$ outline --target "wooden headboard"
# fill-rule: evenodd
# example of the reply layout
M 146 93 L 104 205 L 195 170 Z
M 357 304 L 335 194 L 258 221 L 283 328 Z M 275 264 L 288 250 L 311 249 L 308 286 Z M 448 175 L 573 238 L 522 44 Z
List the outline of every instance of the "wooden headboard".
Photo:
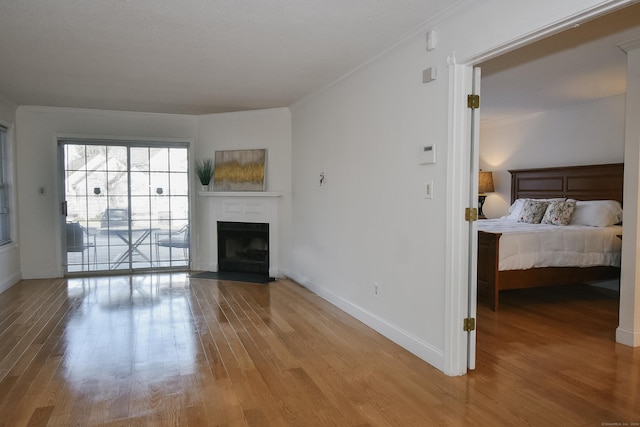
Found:
M 572 198 L 578 200 L 616 200 L 622 203 L 623 195 L 624 163 L 608 164 L 530 169 L 510 170 L 511 178 L 511 193 L 512 203 L 519 198 L 553 198 L 557 197 Z

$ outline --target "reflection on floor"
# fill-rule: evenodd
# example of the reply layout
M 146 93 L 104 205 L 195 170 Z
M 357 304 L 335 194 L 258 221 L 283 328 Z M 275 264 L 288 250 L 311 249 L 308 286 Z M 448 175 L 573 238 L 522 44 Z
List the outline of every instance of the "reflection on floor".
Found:
M 72 384 L 99 383 L 106 375 L 119 377 L 140 376 L 147 382 L 153 377 L 153 381 L 166 381 L 177 375 L 195 374 L 196 345 L 189 304 L 187 275 L 183 273 L 171 275 L 116 276 L 104 278 L 81 278 L 68 280 L 68 298 L 74 301 L 82 301 L 81 308 L 68 318 L 63 338 L 66 351 L 74 356 L 72 363 L 65 364 L 66 379 Z

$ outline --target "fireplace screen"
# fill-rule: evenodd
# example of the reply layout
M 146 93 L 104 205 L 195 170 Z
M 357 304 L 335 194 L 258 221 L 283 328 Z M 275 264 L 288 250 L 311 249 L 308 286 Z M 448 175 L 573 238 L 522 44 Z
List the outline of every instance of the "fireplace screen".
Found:
M 217 224 L 218 248 L 218 270 L 222 272 L 230 272 L 251 273 L 269 275 L 269 223 L 263 223 L 225 222 L 219 220 Z

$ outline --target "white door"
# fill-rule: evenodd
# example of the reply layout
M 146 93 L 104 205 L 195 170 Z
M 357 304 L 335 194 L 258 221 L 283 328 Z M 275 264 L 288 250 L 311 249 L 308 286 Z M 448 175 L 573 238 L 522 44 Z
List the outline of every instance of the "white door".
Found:
M 480 110 L 479 105 L 469 109 L 471 115 L 470 126 L 470 188 L 469 195 L 470 195 L 469 206 L 478 207 L 478 183 L 479 161 L 479 128 Z M 476 319 L 477 309 L 477 225 L 475 221 L 469 221 L 469 258 L 468 297 L 467 318 L 472 319 Z M 475 369 L 476 359 L 476 329 L 468 330 L 468 346 L 467 365 L 468 369 Z M 472 95 L 480 97 L 480 89 L 481 69 L 476 66 L 473 71 Z
M 447 222 L 447 239 L 450 243 L 446 266 L 447 272 L 445 327 L 445 347 L 444 372 L 450 375 L 462 375 L 475 367 L 476 335 L 474 331 L 466 331 L 465 324 L 469 318 L 475 319 L 476 310 L 477 238 L 477 222 L 464 218 L 471 208 L 478 208 L 478 131 L 479 115 L 477 109 L 468 108 L 468 96 L 474 92 L 474 81 L 477 92 L 479 89 L 480 70 L 467 65 L 456 64 L 453 60 L 450 67 L 450 95 L 448 163 L 447 167 L 448 210 L 451 214 Z

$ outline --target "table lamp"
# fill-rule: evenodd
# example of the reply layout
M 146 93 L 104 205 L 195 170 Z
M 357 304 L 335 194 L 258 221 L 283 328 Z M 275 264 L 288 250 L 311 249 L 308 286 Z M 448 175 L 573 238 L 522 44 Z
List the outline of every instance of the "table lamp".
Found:
M 478 215 L 480 218 L 484 218 L 483 207 L 486 197 L 486 193 L 494 192 L 494 186 L 493 179 L 491 171 L 479 171 L 478 189 L 479 197 L 478 205 L 479 209 Z

